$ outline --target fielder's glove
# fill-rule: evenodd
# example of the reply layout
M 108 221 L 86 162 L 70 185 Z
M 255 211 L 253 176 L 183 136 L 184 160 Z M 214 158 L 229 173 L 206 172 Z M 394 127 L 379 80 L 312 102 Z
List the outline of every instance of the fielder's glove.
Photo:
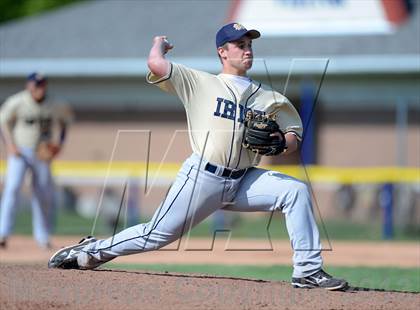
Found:
M 59 153 L 60 149 L 58 145 L 44 141 L 43 141 L 39 143 L 37 148 L 36 155 L 39 160 L 46 161 L 50 161 Z
M 248 111 L 244 120 L 245 130 L 243 142 L 244 147 L 260 155 L 271 156 L 277 155 L 285 151 L 286 147 L 286 142 L 284 133 L 280 129 L 277 123 L 273 117 L 269 115 L 263 115 L 250 111 Z

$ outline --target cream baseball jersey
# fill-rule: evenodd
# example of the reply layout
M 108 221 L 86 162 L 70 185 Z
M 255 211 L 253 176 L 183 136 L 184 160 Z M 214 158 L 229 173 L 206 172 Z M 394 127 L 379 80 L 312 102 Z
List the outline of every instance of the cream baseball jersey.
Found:
M 28 91 L 24 90 L 8 98 L 2 106 L 0 110 L 0 122 L 2 129 L 6 126 L 10 127 L 13 136 L 14 142 L 18 147 L 26 147 L 35 148 L 41 140 L 52 140 L 58 143 L 59 137 L 59 130 L 56 130 L 59 122 L 69 123 L 71 119 L 64 111 L 63 107 L 58 106 L 47 100 L 41 104 L 35 102 Z
M 302 135 L 302 123 L 296 110 L 286 97 L 266 86 L 253 81 L 245 91 L 241 92 L 230 79 L 223 74 L 215 75 L 192 69 L 176 63 L 171 63 L 171 67 L 167 76 L 158 78 L 150 72 L 147 77 L 147 81 L 158 86 L 163 90 L 178 96 L 182 102 L 186 111 L 191 145 L 194 152 L 198 154 L 202 154 L 205 159 L 213 163 L 234 169 L 242 169 L 257 165 L 262 158 L 249 150 L 243 148 L 242 143 L 244 127 L 244 117 L 248 110 L 263 114 L 270 113 L 276 110 L 276 120 L 284 133 L 293 132 L 299 139 Z
M 293 277 L 305 277 L 321 269 L 322 263 L 319 234 L 312 212 L 311 197 L 306 185 L 298 180 L 279 172 L 250 167 L 258 163 L 259 158 L 254 158 L 254 153 L 242 147 L 243 122 L 248 109 L 262 113 L 278 112 L 277 119 L 282 130 L 293 133 L 300 137 L 302 129 L 300 120 L 296 111 L 286 98 L 265 86 L 250 81 L 238 85 L 235 80 L 225 74 L 213 75 L 198 71 L 173 63 L 166 77 L 158 78 L 149 72 L 147 79 L 151 84 L 156 84 L 164 90 L 177 95 L 185 105 L 193 154 L 185 160 L 176 178 L 162 202 L 150 221 L 130 227 L 109 238 L 101 240 L 89 239 L 79 244 L 60 250 L 50 258 L 49 264 L 50 268 L 66 268 L 68 262 L 84 269 L 92 269 L 119 256 L 156 250 L 181 238 L 190 229 L 218 210 L 225 210 L 243 212 L 271 212 L 280 210 L 286 214 L 286 224 L 293 249 L 299 249 L 293 254 L 294 266 Z

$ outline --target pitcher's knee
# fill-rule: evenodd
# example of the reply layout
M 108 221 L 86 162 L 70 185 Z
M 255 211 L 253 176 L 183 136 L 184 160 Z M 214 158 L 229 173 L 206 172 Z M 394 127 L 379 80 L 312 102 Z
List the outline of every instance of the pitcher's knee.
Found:
M 300 205 L 306 205 L 306 204 L 310 205 L 311 201 L 310 194 L 308 186 L 304 183 L 300 181 L 296 180 L 296 181 L 290 183 L 287 189 L 287 193 L 286 193 L 284 202 L 284 206 L 288 206 L 289 208 L 285 208 L 284 207 L 283 212 L 285 211 L 291 207 L 297 204 Z
M 287 190 L 287 194 L 293 196 L 293 197 L 304 196 L 309 196 L 309 191 L 308 187 L 305 183 L 298 180 L 294 180 L 296 181 L 291 181 L 288 185 Z
M 304 183 L 299 181 L 297 181 L 295 185 L 295 190 L 298 195 L 303 195 L 308 196 L 310 195 L 308 185 Z

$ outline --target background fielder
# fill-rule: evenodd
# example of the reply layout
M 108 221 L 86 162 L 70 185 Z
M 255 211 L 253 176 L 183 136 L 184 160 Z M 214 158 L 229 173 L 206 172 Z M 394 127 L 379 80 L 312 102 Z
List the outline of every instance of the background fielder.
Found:
M 47 79 L 35 71 L 27 77 L 26 89 L 8 98 L 2 106 L 0 112 L 0 125 L 7 149 L 7 170 L 0 208 L 0 247 L 6 247 L 7 239 L 11 233 L 13 228 L 20 190 L 27 170 L 32 171 L 32 180 L 33 194 L 31 200 L 33 233 L 35 239 L 41 247 L 50 247 L 49 239 L 51 215 L 54 199 L 54 188 L 50 168 L 51 161 L 60 151 L 65 139 L 66 128 L 70 120 L 69 110 L 63 106 L 54 105 L 47 97 Z
M 257 211 L 281 211 L 285 214 L 287 228 L 294 251 L 293 262 L 294 267 L 292 283 L 297 287 L 310 287 L 319 286 L 332 290 L 347 287 L 346 281 L 333 278 L 322 270 L 321 248 L 318 231 L 312 212 L 311 197 L 305 184 L 291 177 L 277 172 L 255 168 L 261 157 L 243 146 L 245 114 L 249 110 L 262 115 L 276 111 L 278 125 L 285 134 L 287 148 L 284 153 L 291 153 L 297 149 L 297 142 L 302 133 L 302 125 L 298 114 L 286 97 L 264 85 L 251 80 L 246 74 L 253 62 L 252 41 L 261 35 L 256 29 L 249 31 L 239 24 L 231 23 L 221 28 L 216 37 L 216 43 L 223 68 L 221 75 L 213 75 L 167 61 L 164 56 L 173 46 L 162 36 L 155 38 L 149 55 L 148 64 L 151 72 L 147 78 L 149 83 L 155 84 L 163 90 L 176 95 L 181 99 L 186 111 L 193 154 L 185 161 L 170 191 L 150 222 L 131 227 L 106 240 L 85 239 L 79 245 L 71 246 L 57 252 L 49 261 L 49 267 L 92 269 L 118 256 L 143 252 L 158 249 L 178 239 L 187 231 L 219 209 L 250 212 Z

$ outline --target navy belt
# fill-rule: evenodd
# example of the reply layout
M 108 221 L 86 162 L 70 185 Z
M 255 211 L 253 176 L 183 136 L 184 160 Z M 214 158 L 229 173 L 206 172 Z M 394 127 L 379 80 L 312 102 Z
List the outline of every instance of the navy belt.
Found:
M 222 174 L 219 176 L 226 177 L 234 179 L 237 179 L 241 177 L 246 173 L 247 169 L 233 170 L 234 169 L 224 168 Z M 205 167 L 205 170 L 210 172 L 214 174 L 217 170 L 217 166 L 207 163 Z

